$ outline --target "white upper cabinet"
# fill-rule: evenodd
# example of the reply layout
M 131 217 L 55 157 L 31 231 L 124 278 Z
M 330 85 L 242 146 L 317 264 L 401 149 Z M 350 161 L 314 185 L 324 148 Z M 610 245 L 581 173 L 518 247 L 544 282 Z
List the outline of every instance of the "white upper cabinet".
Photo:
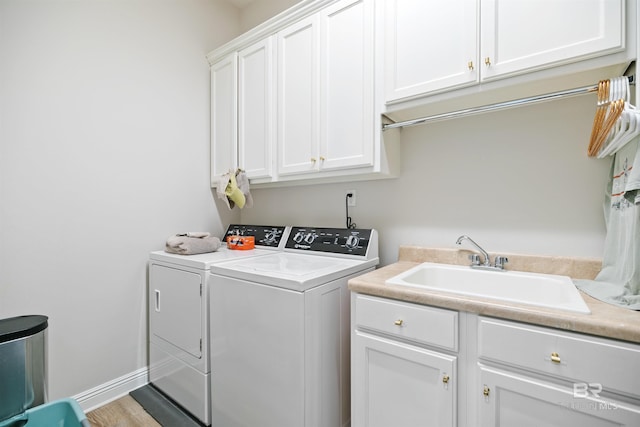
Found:
M 244 169 L 250 179 L 271 177 L 272 171 L 272 154 L 275 141 L 275 117 L 276 113 L 275 94 L 274 56 L 273 51 L 273 37 L 268 37 L 242 50 L 238 54 L 238 166 Z
M 625 0 L 388 0 L 386 4 L 385 35 L 385 101 L 392 102 L 512 76 L 542 70 L 625 51 Z M 566 73 L 579 71 L 573 68 Z M 616 57 L 611 60 L 622 62 Z M 597 66 L 612 65 L 602 63 Z
M 387 0 L 385 6 L 385 96 L 388 101 L 467 84 L 474 83 L 478 80 L 477 61 L 477 0 Z
M 252 185 L 289 185 L 295 181 L 322 182 L 390 177 L 396 176 L 399 168 L 399 144 L 397 131 L 382 132 L 383 108 L 381 58 L 375 50 L 383 44 L 382 33 L 384 4 L 382 0 L 317 0 L 303 1 L 281 14 L 212 52 L 207 57 L 212 66 L 212 183 L 215 187 L 216 177 L 237 166 L 246 171 Z
M 323 10 L 320 17 L 321 40 L 320 99 L 320 148 L 319 152 L 320 168 L 324 170 L 373 165 L 374 131 L 374 52 L 373 0 L 345 0 L 337 3 Z
M 624 49 L 624 10 L 624 0 L 481 0 L 481 70 L 483 80 L 533 69 L 548 67 L 609 53 Z
M 282 175 L 317 171 L 319 162 L 318 141 L 318 56 L 319 52 L 318 41 L 318 19 L 315 15 L 286 28 L 277 34 L 278 46 L 278 117 L 277 121 L 278 157 L 278 173 Z
M 374 40 L 372 0 L 343 0 L 333 4 L 311 17 L 297 23 L 278 33 L 278 175 L 322 172 L 337 169 L 373 165 L 374 133 L 374 74 L 373 50 Z
M 237 64 L 236 53 L 232 53 L 212 65 L 211 70 L 211 173 L 212 186 L 216 185 L 215 178 L 237 167 Z

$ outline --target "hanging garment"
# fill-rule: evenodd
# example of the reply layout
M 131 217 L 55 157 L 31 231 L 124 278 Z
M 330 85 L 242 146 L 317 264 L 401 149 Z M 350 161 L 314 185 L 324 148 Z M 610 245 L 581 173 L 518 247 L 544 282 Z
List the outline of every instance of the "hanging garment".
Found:
M 239 168 L 235 172 L 231 171 L 220 176 L 216 186 L 216 191 L 218 198 L 223 200 L 229 209 L 233 209 L 236 205 L 241 209 L 245 207 L 253 207 L 253 200 L 250 191 L 249 180 L 245 172 Z
M 594 280 L 574 280 L 577 287 L 588 294 L 602 301 L 635 310 L 640 310 L 640 136 L 636 138 L 617 151 L 612 163 L 611 176 L 605 199 L 605 217 L 607 230 L 602 269 Z

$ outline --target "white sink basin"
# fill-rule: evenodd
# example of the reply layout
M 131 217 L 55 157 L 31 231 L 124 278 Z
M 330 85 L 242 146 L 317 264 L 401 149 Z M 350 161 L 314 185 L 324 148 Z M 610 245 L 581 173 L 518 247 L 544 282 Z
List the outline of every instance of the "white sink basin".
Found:
M 386 284 L 401 285 L 476 297 L 487 298 L 523 304 L 588 314 L 590 311 L 571 279 L 567 276 L 511 271 L 491 271 L 476 269 L 466 266 L 431 263 L 423 263 L 405 272 L 387 280 Z

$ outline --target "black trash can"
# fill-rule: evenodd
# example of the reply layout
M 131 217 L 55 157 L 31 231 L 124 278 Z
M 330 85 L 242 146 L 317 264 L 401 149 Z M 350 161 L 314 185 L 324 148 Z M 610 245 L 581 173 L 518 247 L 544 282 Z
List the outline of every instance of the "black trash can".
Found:
M 0 320 L 0 420 L 5 420 L 36 406 L 41 405 L 47 401 L 47 344 L 46 337 L 49 317 L 40 315 L 31 315 L 9 318 Z

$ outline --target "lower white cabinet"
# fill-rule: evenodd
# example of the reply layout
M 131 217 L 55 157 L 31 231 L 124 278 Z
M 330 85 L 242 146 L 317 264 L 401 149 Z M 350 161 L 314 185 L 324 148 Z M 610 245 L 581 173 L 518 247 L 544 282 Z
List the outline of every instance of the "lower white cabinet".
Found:
M 478 394 L 482 393 L 482 402 L 479 406 L 481 426 L 557 427 L 574 426 L 587 427 L 640 426 L 640 408 L 623 402 L 600 397 L 600 383 L 583 383 L 579 382 L 569 385 L 560 385 L 535 377 L 487 367 L 480 366 L 481 389 Z
M 424 348 L 432 342 L 436 346 L 454 346 L 457 334 L 451 326 L 456 325 L 457 313 L 448 310 L 432 309 L 415 305 L 358 295 L 355 299 L 356 313 L 354 317 L 357 328 L 352 335 L 352 427 L 427 426 L 450 427 L 456 425 L 457 397 L 457 355 Z M 431 320 L 440 320 L 443 327 L 435 334 L 429 332 Z
M 423 426 L 493 427 L 556 427 L 579 426 L 583 427 L 640 426 L 640 345 L 632 343 L 451 310 L 352 293 L 352 427 Z
M 478 317 L 478 366 L 480 383 L 476 394 L 482 399 L 479 408 L 481 426 L 493 426 L 504 425 L 545 427 L 578 426 L 640 426 L 640 420 L 640 346 L 622 342 L 497 319 Z
M 366 334 L 357 334 L 355 338 L 353 356 L 362 362 L 354 367 L 352 374 L 353 407 L 352 426 L 384 427 L 395 426 L 433 426 L 446 427 L 455 425 L 456 397 L 456 357 Z

